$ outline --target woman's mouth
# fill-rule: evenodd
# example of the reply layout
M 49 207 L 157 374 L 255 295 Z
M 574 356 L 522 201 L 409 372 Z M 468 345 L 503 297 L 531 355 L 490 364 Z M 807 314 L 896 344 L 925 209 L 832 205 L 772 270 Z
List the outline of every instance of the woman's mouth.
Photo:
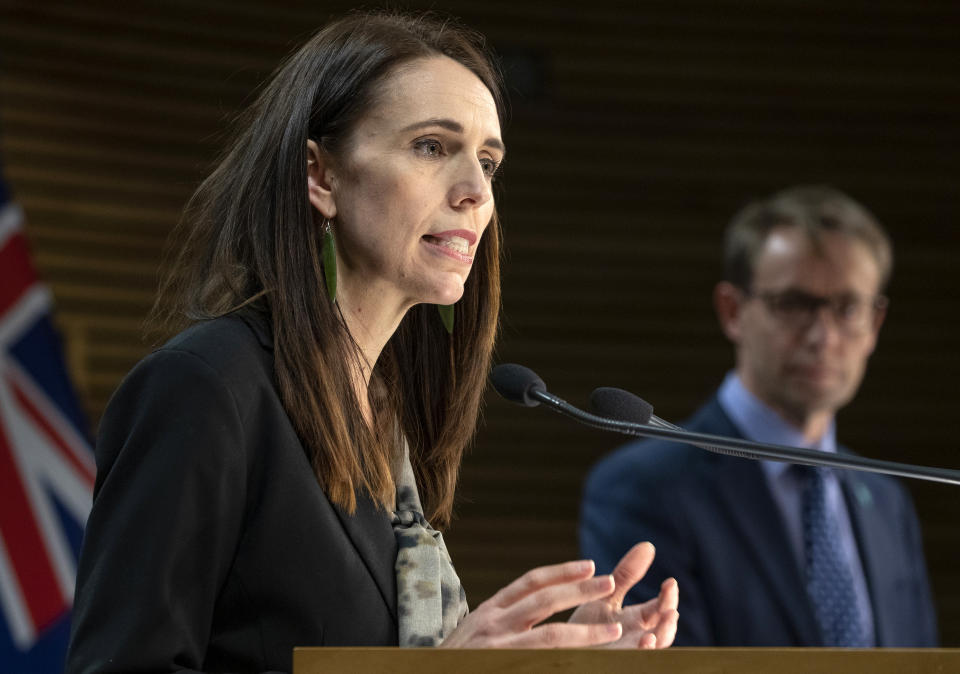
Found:
M 440 237 L 432 235 L 425 235 L 421 238 L 432 250 L 463 263 L 470 264 L 473 260 L 473 256 L 469 255 L 470 243 L 467 239 L 459 236 Z

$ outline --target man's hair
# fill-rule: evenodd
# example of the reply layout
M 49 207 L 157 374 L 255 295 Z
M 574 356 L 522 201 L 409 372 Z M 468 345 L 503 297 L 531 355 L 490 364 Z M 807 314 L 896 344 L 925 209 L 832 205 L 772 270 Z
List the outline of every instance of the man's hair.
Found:
M 888 283 L 892 269 L 893 255 L 890 239 L 877 220 L 865 207 L 837 189 L 827 186 L 796 186 L 776 193 L 768 198 L 750 203 L 734 216 L 726 230 L 724 249 L 724 279 L 743 290 L 751 290 L 756 261 L 771 231 L 779 227 L 799 227 L 816 247 L 822 246 L 822 235 L 826 232 L 835 232 L 863 243 L 874 257 L 880 274 L 880 290 Z

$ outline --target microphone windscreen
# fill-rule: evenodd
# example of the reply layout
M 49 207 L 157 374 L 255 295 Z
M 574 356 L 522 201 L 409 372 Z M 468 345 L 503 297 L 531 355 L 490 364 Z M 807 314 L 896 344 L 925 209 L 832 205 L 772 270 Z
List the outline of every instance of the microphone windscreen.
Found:
M 638 396 L 622 389 L 611 387 L 602 387 L 594 390 L 589 397 L 589 401 L 592 408 L 598 415 L 618 420 L 641 424 L 648 424 L 653 414 L 653 406 Z
M 530 396 L 535 391 L 546 392 L 546 387 L 544 383 L 535 372 L 521 365 L 515 364 L 501 364 L 494 367 L 491 372 L 491 381 L 496 391 L 502 396 L 511 402 L 530 407 L 538 405 L 539 401 Z

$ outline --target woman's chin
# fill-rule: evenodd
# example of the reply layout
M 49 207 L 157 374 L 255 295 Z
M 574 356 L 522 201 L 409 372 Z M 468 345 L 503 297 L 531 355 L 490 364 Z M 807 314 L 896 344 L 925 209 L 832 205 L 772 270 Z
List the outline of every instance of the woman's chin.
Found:
M 437 295 L 434 299 L 428 300 L 427 303 L 442 305 L 452 305 L 457 303 L 462 297 L 462 291 L 458 293 L 449 293 Z
M 462 298 L 464 291 L 463 283 L 457 278 L 455 282 L 451 282 L 436 286 L 426 293 L 423 302 L 441 305 L 449 305 L 454 304 Z

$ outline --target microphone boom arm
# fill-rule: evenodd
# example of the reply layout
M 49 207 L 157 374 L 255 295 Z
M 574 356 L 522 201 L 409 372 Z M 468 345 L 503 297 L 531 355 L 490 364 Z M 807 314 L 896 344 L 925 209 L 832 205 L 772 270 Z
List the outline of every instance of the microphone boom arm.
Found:
M 692 445 L 709 451 L 755 460 L 774 460 L 813 466 L 827 466 L 951 484 L 960 486 L 960 471 L 906 464 L 851 455 L 834 454 L 815 450 L 780 445 L 757 443 L 751 441 L 688 431 L 655 417 L 650 420 L 657 425 L 641 424 L 598 416 L 584 411 L 545 390 L 533 389 L 527 392 L 528 396 L 544 404 L 561 414 L 593 428 L 639 437 L 654 437 Z

